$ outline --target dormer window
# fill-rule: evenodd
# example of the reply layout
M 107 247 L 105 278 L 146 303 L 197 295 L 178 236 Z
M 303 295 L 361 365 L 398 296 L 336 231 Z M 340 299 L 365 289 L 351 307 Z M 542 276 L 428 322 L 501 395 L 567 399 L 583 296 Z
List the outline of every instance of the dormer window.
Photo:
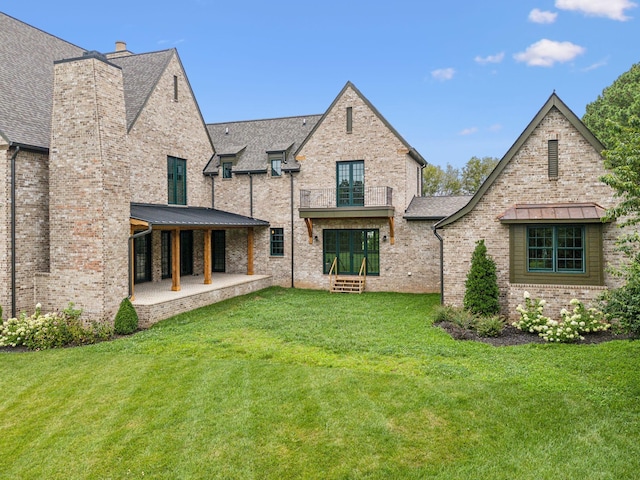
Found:
M 232 166 L 233 162 L 229 161 L 224 161 L 226 162 L 222 162 L 222 167 L 223 179 L 231 179 L 232 177 Z
M 271 177 L 280 177 L 282 174 L 283 152 L 278 153 L 269 153 L 269 160 L 271 171 Z

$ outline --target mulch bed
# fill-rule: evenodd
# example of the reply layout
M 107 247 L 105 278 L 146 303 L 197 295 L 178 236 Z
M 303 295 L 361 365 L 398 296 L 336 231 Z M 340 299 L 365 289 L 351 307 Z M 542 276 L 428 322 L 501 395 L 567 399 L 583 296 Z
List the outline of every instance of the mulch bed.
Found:
M 435 324 L 447 332 L 454 340 L 469 340 L 483 342 L 495 346 L 510 346 L 537 343 L 541 344 L 548 343 L 536 334 L 522 331 L 510 325 L 505 326 L 501 335 L 497 337 L 480 337 L 475 331 L 465 329 L 456 324 L 449 322 L 440 322 Z M 613 340 L 630 339 L 635 338 L 631 335 L 617 334 L 609 330 L 602 332 L 598 332 L 582 335 L 586 338 L 578 343 L 584 344 L 597 344 Z

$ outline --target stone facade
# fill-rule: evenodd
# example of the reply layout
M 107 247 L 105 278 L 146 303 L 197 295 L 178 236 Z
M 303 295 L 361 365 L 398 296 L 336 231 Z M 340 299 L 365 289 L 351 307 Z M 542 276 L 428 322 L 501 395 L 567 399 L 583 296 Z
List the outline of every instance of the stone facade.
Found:
M 515 204 L 592 203 L 608 208 L 615 204 L 613 191 L 598 179 L 606 172 L 599 152 L 576 126 L 578 119 L 570 121 L 566 113 L 552 106 L 513 155 L 509 154 L 500 162 L 506 162 L 504 167 L 485 192 L 481 192 L 473 209 L 453 222 L 445 225 L 439 231 L 444 240 L 444 300 L 447 304 L 462 305 L 465 291 L 464 286 L 476 240 L 484 239 L 488 252 L 496 261 L 502 313 L 514 317 L 516 305 L 523 303 L 523 291 L 528 291 L 532 297 L 543 298 L 547 301 L 546 314 L 559 315 L 560 308 L 566 308 L 573 297 L 588 303 L 597 297 L 605 287 L 613 285 L 615 281 L 605 268 L 605 285 L 570 285 L 510 284 L 510 237 L 509 226 L 500 222 L 498 216 Z M 614 224 L 603 224 L 602 229 L 604 250 L 603 254 L 604 268 L 620 260 L 614 249 L 615 238 L 620 232 Z M 557 179 L 549 178 L 547 149 L 549 139 L 558 140 L 558 157 L 559 173 Z

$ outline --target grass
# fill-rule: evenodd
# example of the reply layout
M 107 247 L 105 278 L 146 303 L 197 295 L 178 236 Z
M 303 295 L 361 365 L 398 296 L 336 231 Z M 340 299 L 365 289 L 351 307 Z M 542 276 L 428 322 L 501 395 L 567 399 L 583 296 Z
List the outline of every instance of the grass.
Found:
M 616 341 L 598 345 L 532 345 L 498 348 L 476 342 L 455 342 L 433 324 L 430 316 L 438 296 L 374 293 L 339 295 L 322 292 L 273 288 L 174 317 L 136 335 L 92 346 L 39 352 L 0 354 L 0 478 L 95 479 L 147 478 L 172 479 L 274 479 L 278 478 L 377 479 L 633 479 L 640 468 L 640 342 Z

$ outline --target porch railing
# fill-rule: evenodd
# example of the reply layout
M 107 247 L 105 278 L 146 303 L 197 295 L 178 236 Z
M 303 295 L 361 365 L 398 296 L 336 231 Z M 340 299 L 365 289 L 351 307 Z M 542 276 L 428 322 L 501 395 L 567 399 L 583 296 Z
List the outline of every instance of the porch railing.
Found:
M 345 204 L 338 199 L 338 190 L 334 188 L 316 189 L 300 190 L 300 208 L 330 208 L 362 206 L 363 207 L 375 207 L 392 206 L 392 188 L 387 186 L 380 187 L 364 187 L 363 201 L 352 203 L 354 204 Z

